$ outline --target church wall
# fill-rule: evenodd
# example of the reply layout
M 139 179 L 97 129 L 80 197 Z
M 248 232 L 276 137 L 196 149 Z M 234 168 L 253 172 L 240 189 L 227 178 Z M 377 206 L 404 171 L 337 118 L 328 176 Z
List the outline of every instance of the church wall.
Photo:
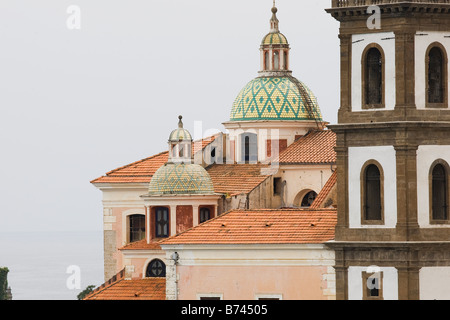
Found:
M 352 147 L 348 148 L 348 192 L 349 228 L 395 228 L 397 223 L 397 207 L 396 154 L 393 146 L 377 146 L 375 147 Z M 361 174 L 365 164 L 369 161 L 376 161 L 381 165 L 384 179 L 383 183 L 384 191 L 383 197 L 384 219 L 385 223 L 382 225 L 361 225 Z
M 450 293 L 448 289 L 450 286 L 450 267 L 425 267 L 420 270 L 419 274 L 420 284 L 420 300 L 450 300 Z
M 384 300 L 398 300 L 398 275 L 396 267 L 368 267 L 350 266 L 348 269 L 348 300 L 363 300 L 363 291 L 366 284 L 363 278 L 363 272 L 372 271 L 376 270 L 382 274 L 382 284 L 383 296 Z
M 417 153 L 417 180 L 418 212 L 418 222 L 421 228 L 431 228 L 437 225 L 430 225 L 430 172 L 432 164 L 437 160 L 440 159 L 450 164 L 450 150 L 449 146 L 426 145 L 428 146 L 419 146 Z M 450 225 L 439 224 L 439 228 L 450 228 Z
M 448 38 L 448 32 L 424 31 L 417 31 L 415 39 L 415 87 L 416 107 L 419 109 L 425 109 L 426 105 L 426 78 L 427 80 L 426 71 L 426 58 L 427 50 L 432 43 L 437 42 L 441 44 L 446 48 L 447 54 L 450 54 L 450 38 Z M 448 94 L 450 93 L 450 77 L 448 77 L 448 86 L 447 84 Z M 450 74 L 450 64 L 447 64 L 448 70 L 448 74 Z
M 225 300 L 253 300 L 260 296 L 277 296 L 285 300 L 306 300 L 315 299 L 320 300 L 335 299 L 335 274 L 332 266 L 334 262 L 334 251 L 325 249 L 323 245 L 253 245 L 198 246 L 194 248 L 184 245 L 182 249 L 178 246 L 163 246 L 168 260 L 173 252 L 178 252 L 180 258 L 176 268 L 168 268 L 166 288 L 173 288 L 175 279 L 178 279 L 178 300 L 198 300 L 201 296 L 214 295 L 220 296 Z

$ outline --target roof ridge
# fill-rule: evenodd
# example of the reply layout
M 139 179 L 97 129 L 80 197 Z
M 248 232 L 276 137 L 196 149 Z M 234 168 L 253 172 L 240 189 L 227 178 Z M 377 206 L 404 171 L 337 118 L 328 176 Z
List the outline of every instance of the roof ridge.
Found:
M 168 153 L 168 151 L 165 151 L 161 152 L 152 156 L 139 160 L 134 162 L 117 168 L 110 171 L 105 174 L 108 175 L 116 171 L 121 170 L 123 169 L 143 162 L 157 157 L 166 153 Z

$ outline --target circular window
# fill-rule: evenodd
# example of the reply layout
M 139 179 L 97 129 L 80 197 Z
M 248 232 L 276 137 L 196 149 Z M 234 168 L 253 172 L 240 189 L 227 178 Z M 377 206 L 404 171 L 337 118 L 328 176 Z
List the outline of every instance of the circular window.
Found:
M 149 264 L 146 271 L 146 277 L 165 277 L 166 275 L 166 268 L 165 263 L 158 259 L 154 259 L 156 260 L 152 260 Z

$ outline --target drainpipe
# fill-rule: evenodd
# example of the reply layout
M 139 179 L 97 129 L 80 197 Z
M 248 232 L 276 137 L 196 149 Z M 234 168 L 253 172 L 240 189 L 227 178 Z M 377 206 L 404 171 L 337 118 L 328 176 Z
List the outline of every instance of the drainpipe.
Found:
M 176 252 L 175 252 L 171 255 L 171 259 L 173 262 L 173 268 L 175 280 L 174 282 L 175 284 L 174 296 L 174 300 L 178 300 L 178 283 L 177 266 L 176 268 L 179 258 L 179 254 Z

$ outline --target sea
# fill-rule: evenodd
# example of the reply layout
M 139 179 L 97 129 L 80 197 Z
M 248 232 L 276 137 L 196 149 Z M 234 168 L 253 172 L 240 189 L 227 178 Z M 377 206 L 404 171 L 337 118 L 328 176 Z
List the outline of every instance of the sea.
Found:
M 91 285 L 98 286 L 104 283 L 103 252 L 103 231 L 71 231 L 69 232 L 0 232 L 0 267 L 7 267 L 9 271 L 7 279 L 12 293 L 13 300 L 76 300 L 79 293 Z

